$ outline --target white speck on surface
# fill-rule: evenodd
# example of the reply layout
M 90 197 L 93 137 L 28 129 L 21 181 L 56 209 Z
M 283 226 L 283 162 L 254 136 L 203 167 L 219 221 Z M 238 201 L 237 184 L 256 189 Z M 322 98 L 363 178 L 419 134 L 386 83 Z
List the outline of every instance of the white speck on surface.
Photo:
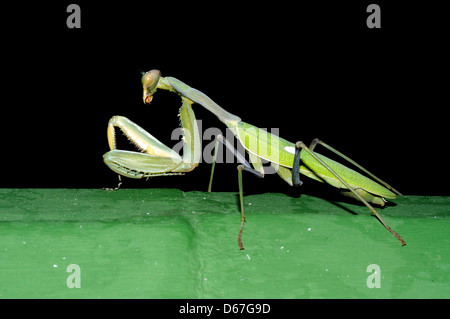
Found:
M 281 245 L 280 250 L 283 250 L 284 248 L 284 246 L 282 246 Z
M 203 278 L 204 282 L 205 281 L 209 280 L 207 278 Z
M 328 269 L 325 269 L 326 272 L 328 272 Z
M 250 256 L 248 255 L 250 254 L 246 254 L 247 259 L 250 260 L 251 260 Z
M 59 266 L 57 264 L 53 264 L 53 267 L 56 268 Z
M 311 231 L 311 227 L 310 227 L 306 230 Z
M 291 146 L 285 146 L 284 149 L 288 152 L 292 154 L 295 154 L 295 148 Z

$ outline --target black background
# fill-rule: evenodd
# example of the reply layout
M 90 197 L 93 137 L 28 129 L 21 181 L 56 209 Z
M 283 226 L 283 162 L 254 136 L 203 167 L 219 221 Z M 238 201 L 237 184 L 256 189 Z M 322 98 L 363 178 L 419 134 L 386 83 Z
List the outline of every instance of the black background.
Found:
M 2 106 L 1 169 L 0 187 L 96 188 L 116 186 L 118 176 L 103 165 L 102 156 L 108 149 L 106 130 L 108 119 L 114 115 L 125 115 L 170 147 L 178 143 L 169 138 L 178 124 L 177 112 L 181 102 L 176 95 L 159 90 L 150 106 L 142 104 L 141 72 L 159 68 L 164 76 L 173 76 L 205 93 L 226 109 L 243 120 L 262 128 L 278 128 L 282 137 L 293 142 L 303 140 L 307 145 L 316 136 L 340 150 L 406 194 L 433 195 L 450 195 L 447 151 L 448 123 L 448 34 L 445 23 L 445 10 L 432 2 L 390 1 L 372 1 L 286 2 L 161 2 L 100 2 L 74 1 L 81 6 L 81 29 L 69 29 L 66 25 L 68 1 L 56 1 L 52 4 L 25 3 L 4 7 L 2 23 Z M 124 187 L 172 187 L 187 190 L 206 190 L 211 165 L 202 164 L 186 176 L 152 178 L 148 181 L 124 179 Z M 291 188 L 274 174 L 262 180 L 249 176 L 244 180 L 246 192 L 292 192 Z M 221 164 L 216 167 L 215 190 L 237 191 L 236 164 Z M 372 2 L 381 6 L 381 29 L 370 29 L 366 27 L 367 6 Z M 204 129 L 214 126 L 224 130 L 223 124 L 199 105 L 193 108 Z M 305 181 L 302 192 L 320 192 L 325 189 L 313 181 Z

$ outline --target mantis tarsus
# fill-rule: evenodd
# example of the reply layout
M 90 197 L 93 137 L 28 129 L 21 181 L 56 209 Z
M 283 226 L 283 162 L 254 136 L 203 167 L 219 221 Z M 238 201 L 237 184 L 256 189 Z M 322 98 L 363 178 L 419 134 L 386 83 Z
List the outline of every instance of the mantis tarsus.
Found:
M 162 77 L 158 70 L 152 70 L 142 75 L 143 103 L 150 104 L 157 89 L 167 90 L 176 93 L 181 97 L 182 105 L 179 111 L 180 122 L 184 135 L 183 153 L 182 157 L 136 124 L 124 117 L 115 116 L 110 119 L 107 130 L 110 151 L 103 155 L 105 164 L 115 172 L 126 177 L 135 178 L 181 174 L 192 171 L 198 164 L 200 159 L 200 143 L 196 119 L 191 105 L 195 103 L 199 104 L 214 114 L 230 129 L 249 155 L 250 163 L 221 135 L 217 135 L 208 191 L 211 190 L 218 145 L 222 143 L 234 153 L 240 163 L 238 167 L 238 178 L 241 214 L 241 221 L 238 236 L 238 247 L 243 250 L 242 235 L 245 221 L 242 176 L 244 170 L 264 178 L 263 159 L 271 163 L 281 178 L 291 185 L 301 186 L 300 174 L 341 189 L 348 195 L 362 202 L 393 236 L 397 238 L 403 246 L 407 243 L 387 224 L 370 203 L 383 206 L 387 199 L 394 199 L 401 194 L 389 185 L 346 156 L 319 139 L 315 139 L 309 147 L 300 141 L 295 144 L 260 129 L 243 121 L 239 117 L 228 112 L 218 105 L 205 94 L 172 77 Z M 341 164 L 315 152 L 316 145 L 321 145 L 365 172 L 371 179 Z M 142 152 L 135 152 L 116 149 L 115 127 L 120 128 L 127 137 Z

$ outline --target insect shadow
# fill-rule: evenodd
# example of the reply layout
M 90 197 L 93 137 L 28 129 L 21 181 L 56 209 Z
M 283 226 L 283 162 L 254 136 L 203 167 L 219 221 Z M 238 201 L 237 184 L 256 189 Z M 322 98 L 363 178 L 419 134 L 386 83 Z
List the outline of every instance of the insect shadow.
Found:
M 365 205 L 352 197 L 346 196 L 342 190 L 331 187 L 325 182 L 322 183 L 308 179 L 301 179 L 304 183 L 299 187 L 293 187 L 287 184 L 283 181 L 277 178 L 272 179 L 270 175 L 265 176 L 262 180 L 255 176 L 250 174 L 248 174 L 246 178 L 246 183 L 248 187 L 244 190 L 244 201 L 246 196 L 259 195 L 267 193 L 281 193 L 293 198 L 297 198 L 300 200 L 303 195 L 319 198 L 329 203 L 338 209 L 353 215 L 357 215 L 360 214 L 354 210 L 358 207 L 365 207 Z M 237 192 L 235 196 L 237 211 L 239 210 L 239 193 Z M 387 200 L 384 207 L 390 207 L 398 205 Z

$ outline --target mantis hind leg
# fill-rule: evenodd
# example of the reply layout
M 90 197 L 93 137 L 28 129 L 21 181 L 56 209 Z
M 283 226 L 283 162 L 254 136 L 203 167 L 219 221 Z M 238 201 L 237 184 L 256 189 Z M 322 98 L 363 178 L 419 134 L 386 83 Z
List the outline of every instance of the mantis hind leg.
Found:
M 401 193 L 385 182 L 370 172 L 359 164 L 354 161 L 342 153 L 317 138 L 315 138 L 312 142 L 309 148 L 312 152 L 318 144 L 319 144 L 326 148 L 332 152 L 346 160 L 374 179 L 380 183 L 388 189 L 391 190 L 398 195 L 402 195 Z
M 324 162 L 310 149 L 302 142 L 300 141 L 295 144 L 296 150 L 296 157 L 300 157 L 300 149 L 304 150 L 312 156 L 325 168 L 339 180 L 350 192 L 368 208 L 371 212 L 383 225 L 391 234 L 399 240 L 403 247 L 406 244 L 402 237 L 389 226 L 387 224 L 374 208 L 354 189 L 340 176 L 335 172 Z M 293 171 L 299 170 L 294 168 L 293 168 Z
M 295 149 L 294 161 L 293 164 L 292 175 L 292 179 L 293 185 L 298 187 L 302 185 L 303 183 L 300 179 L 300 175 L 299 171 L 300 165 L 300 156 L 301 148 L 297 147 Z

